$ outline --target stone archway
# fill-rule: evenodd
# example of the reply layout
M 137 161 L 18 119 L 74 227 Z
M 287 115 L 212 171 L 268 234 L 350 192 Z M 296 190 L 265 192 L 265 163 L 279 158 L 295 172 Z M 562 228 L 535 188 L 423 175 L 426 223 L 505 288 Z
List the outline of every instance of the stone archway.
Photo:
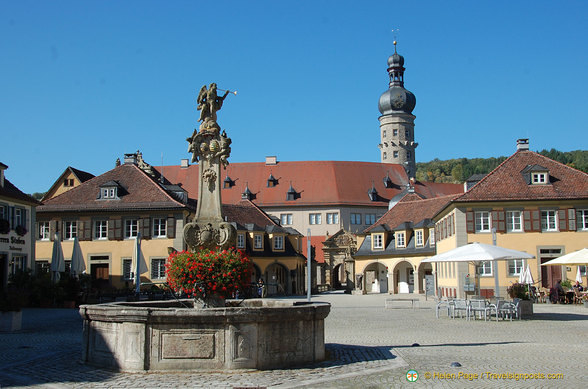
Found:
M 368 265 L 364 270 L 363 276 L 364 290 L 368 293 L 388 293 L 388 268 L 384 265 L 377 262 L 373 262 Z
M 276 262 L 268 266 L 265 271 L 265 282 L 268 296 L 275 295 L 284 295 L 291 294 L 290 287 L 289 276 L 289 272 L 287 268 L 283 265 Z
M 332 289 L 344 289 L 350 291 L 355 288 L 355 283 L 354 260 L 352 256 L 356 251 L 356 236 L 342 229 L 335 234 L 329 237 L 328 234 L 326 240 L 323 244 L 323 249 L 326 267 L 325 278 L 325 283 Z
M 395 265 L 393 272 L 394 276 L 394 292 L 399 294 L 404 293 L 413 293 L 415 280 L 414 279 L 414 269 L 411 263 L 407 261 L 402 261 Z
M 418 285 L 417 290 L 418 288 L 418 293 L 424 294 L 426 286 L 426 281 L 425 279 L 429 277 L 433 277 L 433 269 L 431 263 L 421 263 L 418 268 L 418 279 L 415 279 L 415 285 Z M 434 294 L 434 286 L 433 284 L 431 293 Z M 434 282 L 431 278 L 431 282 L 435 283 Z

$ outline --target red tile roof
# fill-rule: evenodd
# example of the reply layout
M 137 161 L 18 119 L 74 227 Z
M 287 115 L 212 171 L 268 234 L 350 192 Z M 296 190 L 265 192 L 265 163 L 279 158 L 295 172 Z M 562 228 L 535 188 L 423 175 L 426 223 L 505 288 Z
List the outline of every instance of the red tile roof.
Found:
M 342 161 L 292 161 L 288 162 L 279 162 L 275 165 L 267 165 L 263 163 L 231 163 L 222 174 L 221 181 L 228 176 L 236 184 L 231 188 L 222 190 L 223 203 L 238 203 L 247 184 L 254 196 L 251 200 L 260 207 L 279 206 L 332 205 L 387 206 L 389 201 L 404 190 L 408 182 L 407 176 L 402 166 L 394 164 Z M 192 165 L 186 168 L 178 166 L 163 166 L 163 176 L 172 183 L 181 184 L 183 189 L 187 190 L 190 198 L 197 198 L 198 190 L 198 165 Z M 427 198 L 463 192 L 463 186 L 458 184 L 423 183 L 417 182 L 414 187 L 415 192 Z M 299 196 L 295 201 L 286 201 L 286 195 L 291 184 Z M 379 196 L 377 201 L 371 201 L 368 194 L 373 184 Z M 275 187 L 267 187 L 267 181 L 271 174 L 279 181 Z M 388 174 L 394 185 L 390 188 L 385 188 L 383 181 Z M 162 167 L 154 167 L 161 172 Z
M 411 222 L 415 224 L 426 219 L 431 219 L 453 199 L 458 195 L 452 195 L 444 196 L 428 199 L 423 199 L 413 194 L 409 194 L 404 197 L 385 214 L 373 225 L 367 228 L 364 232 L 369 232 L 381 225 L 387 225 L 389 229 L 393 229 L 403 222 Z
M 527 150 L 519 150 L 482 179 L 468 191 L 454 200 L 456 202 L 499 201 L 526 200 L 551 200 L 574 199 L 588 199 L 588 174 L 565 165 L 535 152 Z M 527 167 L 533 165 L 539 165 L 549 170 L 550 183 L 537 185 L 529 184 L 521 172 Z
M 179 209 L 187 207 L 186 205 L 174 199 L 156 182 L 138 167 L 132 164 L 124 164 L 97 177 L 90 179 L 66 192 L 45 201 L 41 206 L 37 207 L 37 212 L 70 211 L 113 211 L 136 210 Z M 122 189 L 119 193 L 119 199 L 110 200 L 97 198 L 100 192 L 100 185 L 113 180 L 118 183 Z
M 9 181 L 8 179 L 4 178 L 4 186 L 0 186 L 0 197 L 8 198 L 15 201 L 19 202 L 23 202 L 32 205 L 39 205 L 40 203 L 35 199 L 28 195 L 24 193 Z
M 266 226 L 277 226 L 278 224 L 273 221 L 266 213 L 249 200 L 242 200 L 236 204 L 224 204 L 222 207 L 223 216 L 225 216 L 229 222 L 234 222 L 243 226 L 246 224 L 254 224 L 265 229 Z

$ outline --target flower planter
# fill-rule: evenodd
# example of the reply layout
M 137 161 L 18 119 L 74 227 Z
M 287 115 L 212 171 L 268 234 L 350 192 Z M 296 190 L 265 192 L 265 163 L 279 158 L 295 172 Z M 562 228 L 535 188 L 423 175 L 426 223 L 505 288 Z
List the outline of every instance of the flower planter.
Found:
M 518 314 L 521 319 L 530 319 L 533 315 L 533 302 L 530 300 L 522 300 L 520 301 L 519 302 L 519 310 Z
M 5 312 L 0 312 L 0 332 L 8 332 L 17 331 L 21 330 L 22 326 L 22 311 L 9 311 Z

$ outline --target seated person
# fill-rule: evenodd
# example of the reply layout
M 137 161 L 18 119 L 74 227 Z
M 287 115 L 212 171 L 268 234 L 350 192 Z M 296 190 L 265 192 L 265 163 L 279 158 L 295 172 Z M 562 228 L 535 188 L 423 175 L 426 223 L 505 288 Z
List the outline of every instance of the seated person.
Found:
M 573 286 L 573 288 L 578 290 L 579 291 L 583 291 L 583 288 L 581 284 L 577 281 L 576 282 Z

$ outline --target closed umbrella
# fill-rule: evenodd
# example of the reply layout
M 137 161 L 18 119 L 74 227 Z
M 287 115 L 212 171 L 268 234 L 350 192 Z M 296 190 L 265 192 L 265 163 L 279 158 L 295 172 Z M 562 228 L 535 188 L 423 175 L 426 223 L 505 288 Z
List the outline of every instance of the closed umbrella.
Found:
M 134 273 L 135 285 L 135 293 L 138 294 L 140 293 L 140 283 L 141 285 L 140 276 L 141 274 L 147 271 L 147 265 L 145 262 L 141 252 L 141 237 L 139 232 L 135 239 L 135 243 L 133 247 L 132 264 L 131 268 Z
M 531 288 L 534 282 L 530 269 L 529 265 L 527 263 L 527 268 L 523 271 L 519 281 L 520 283 L 528 285 L 529 296 L 530 294 L 531 296 Z
M 580 266 L 577 266 L 577 269 L 576 280 L 578 283 L 582 283 L 582 278 L 580 268 Z
M 55 234 L 51 261 L 51 265 L 52 279 L 55 282 L 59 281 L 60 277 L 60 273 L 65 271 L 65 262 L 63 253 L 60 239 L 59 234 Z
M 85 263 L 79 242 L 76 236 L 73 243 L 73 248 L 71 260 L 71 269 L 70 269 L 72 276 L 79 277 L 86 269 Z

